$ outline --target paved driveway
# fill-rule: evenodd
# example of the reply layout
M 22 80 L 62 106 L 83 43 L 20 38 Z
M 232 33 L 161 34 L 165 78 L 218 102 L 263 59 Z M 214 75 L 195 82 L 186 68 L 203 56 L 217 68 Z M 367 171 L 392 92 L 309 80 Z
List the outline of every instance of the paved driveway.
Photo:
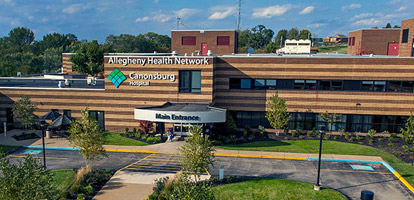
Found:
M 321 178 L 320 182 L 322 186 L 328 186 L 341 192 L 352 199 L 360 199 L 360 192 L 363 190 L 369 190 L 374 192 L 376 200 L 402 199 L 413 199 L 414 197 L 403 184 L 381 164 L 365 164 L 355 163 L 333 162 L 322 162 L 321 169 Z M 224 157 L 216 157 L 216 163 L 214 168 L 210 169 L 211 176 L 218 176 L 220 166 L 224 164 L 224 176 L 243 176 L 266 177 L 273 178 L 294 180 L 312 183 L 316 183 L 318 161 L 281 160 L 275 159 Z M 371 167 L 373 170 L 354 170 L 350 165 L 362 165 L 362 169 Z

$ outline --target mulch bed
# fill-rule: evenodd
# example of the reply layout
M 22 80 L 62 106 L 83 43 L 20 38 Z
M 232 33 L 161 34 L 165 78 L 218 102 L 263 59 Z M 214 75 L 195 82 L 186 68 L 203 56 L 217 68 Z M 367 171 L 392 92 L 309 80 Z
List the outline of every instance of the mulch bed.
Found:
M 41 138 L 34 133 L 24 134 L 26 133 L 24 133 L 20 135 L 16 135 L 12 136 L 14 139 L 18 141 L 32 139 L 36 139 Z

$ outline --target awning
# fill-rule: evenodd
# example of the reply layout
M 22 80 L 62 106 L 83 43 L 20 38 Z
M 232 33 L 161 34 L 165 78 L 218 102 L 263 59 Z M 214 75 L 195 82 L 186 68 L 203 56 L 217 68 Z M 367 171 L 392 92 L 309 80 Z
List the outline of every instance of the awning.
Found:
M 134 111 L 134 119 L 138 120 L 142 120 L 156 122 L 183 123 L 220 123 L 226 121 L 226 109 L 212 107 L 207 103 L 176 103 L 168 102 L 163 105 L 151 107 L 146 107 L 136 108 Z

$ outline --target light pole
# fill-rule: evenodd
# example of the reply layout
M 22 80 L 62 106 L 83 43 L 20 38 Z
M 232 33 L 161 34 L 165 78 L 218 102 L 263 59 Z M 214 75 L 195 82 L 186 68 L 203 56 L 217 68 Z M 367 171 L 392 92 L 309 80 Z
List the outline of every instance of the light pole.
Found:
M 319 181 L 320 183 L 320 174 L 321 158 L 322 146 L 323 134 L 325 129 L 325 125 L 319 125 L 318 128 L 319 128 L 320 136 L 320 140 L 319 155 L 318 164 L 317 181 L 315 187 L 314 185 L 314 190 L 319 191 L 321 186 L 320 187 Z
M 40 125 L 42 129 L 42 137 L 43 153 L 43 159 L 44 167 L 46 170 L 46 162 L 45 147 L 44 136 L 45 138 L 45 129 L 47 126 L 47 124 L 44 119 L 41 119 L 39 122 Z

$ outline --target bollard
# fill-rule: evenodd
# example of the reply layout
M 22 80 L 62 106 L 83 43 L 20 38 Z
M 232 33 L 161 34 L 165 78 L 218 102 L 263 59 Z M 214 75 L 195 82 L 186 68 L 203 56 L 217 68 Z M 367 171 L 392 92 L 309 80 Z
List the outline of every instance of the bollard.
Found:
M 361 192 L 361 200 L 373 200 L 374 198 L 374 193 L 371 191 L 364 190 L 362 191 Z
M 221 181 L 224 177 L 224 165 L 221 165 L 219 171 L 219 178 Z

